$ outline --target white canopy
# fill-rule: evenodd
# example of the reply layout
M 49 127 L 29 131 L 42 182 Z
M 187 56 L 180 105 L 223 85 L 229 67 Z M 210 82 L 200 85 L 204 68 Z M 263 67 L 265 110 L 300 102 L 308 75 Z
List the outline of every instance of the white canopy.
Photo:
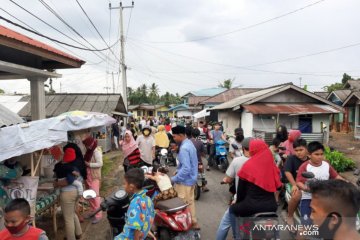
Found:
M 55 118 L 49 118 L 47 119 L 39 120 L 3 128 L 0 128 L 0 162 L 1 162 L 7 159 L 47 148 L 60 144 L 68 140 L 67 131 L 59 131 L 50 129 L 49 127 L 59 123 L 59 119 Z
M 60 120 L 60 121 L 51 127 L 52 130 L 69 131 L 75 131 L 90 128 L 102 126 L 110 125 L 116 122 L 116 120 L 108 115 L 107 114 L 92 112 L 76 111 L 72 111 L 74 112 L 69 112 L 62 114 L 56 118 Z
M 210 112 L 207 112 L 208 109 L 207 108 L 202 110 L 201 111 L 194 114 L 193 117 L 197 119 L 199 118 L 203 118 L 207 116 L 210 116 Z

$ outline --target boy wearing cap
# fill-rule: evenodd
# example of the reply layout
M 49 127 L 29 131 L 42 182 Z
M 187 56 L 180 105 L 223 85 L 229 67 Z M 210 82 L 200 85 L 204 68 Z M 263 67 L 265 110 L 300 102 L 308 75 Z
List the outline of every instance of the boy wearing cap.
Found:
M 197 181 L 198 171 L 198 161 L 197 152 L 195 147 L 193 143 L 186 137 L 185 132 L 185 127 L 181 126 L 177 126 L 172 129 L 173 137 L 175 141 L 179 146 L 178 160 L 179 162 L 176 175 L 171 178 L 172 182 L 175 183 L 175 187 L 174 187 L 178 194 L 178 197 L 182 199 L 188 203 L 191 212 L 193 225 L 193 229 L 199 230 L 200 228 L 197 222 L 195 210 L 194 197 L 194 191 L 195 185 Z

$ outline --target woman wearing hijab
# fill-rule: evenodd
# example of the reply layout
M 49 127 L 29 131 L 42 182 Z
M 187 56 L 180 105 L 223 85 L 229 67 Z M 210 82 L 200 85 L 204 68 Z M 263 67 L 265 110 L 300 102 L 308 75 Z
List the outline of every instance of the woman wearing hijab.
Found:
M 242 167 L 237 174 L 239 177 L 236 203 L 230 207 L 230 213 L 240 217 L 248 217 L 254 214 L 262 212 L 276 212 L 277 208 L 277 205 L 274 194 L 281 185 L 278 169 L 274 162 L 272 154 L 265 142 L 259 139 L 250 141 L 250 158 Z M 232 226 L 234 230 L 238 226 Z
M 155 135 L 155 146 L 161 148 L 168 148 L 170 143 L 168 136 L 166 132 L 165 127 L 164 125 L 160 125 L 159 127 L 158 125 L 158 131 Z
M 288 136 L 288 138 L 283 144 L 279 145 L 285 148 L 285 149 L 283 157 L 286 158 L 290 155 L 294 155 L 295 153 L 293 146 L 294 141 L 301 137 L 301 131 L 299 130 L 290 130 Z
M 129 168 L 130 167 L 137 166 L 141 163 L 140 152 L 137 144 L 133 137 L 132 133 L 129 129 L 125 131 L 124 140 L 119 142 L 121 143 L 120 144 L 123 152 L 124 158 L 123 165 L 126 173 Z
M 103 165 L 102 152 L 101 148 L 97 146 L 97 141 L 93 137 L 89 136 L 82 142 L 86 148 L 86 152 L 84 156 L 84 159 L 86 167 L 87 175 L 86 184 L 88 189 L 93 189 L 96 193 L 97 197 L 89 200 L 91 211 L 94 212 L 100 207 L 101 200 L 99 190 L 100 190 L 101 176 L 101 169 Z M 95 215 L 92 221 L 92 224 L 97 224 L 102 218 L 102 211 L 101 211 Z

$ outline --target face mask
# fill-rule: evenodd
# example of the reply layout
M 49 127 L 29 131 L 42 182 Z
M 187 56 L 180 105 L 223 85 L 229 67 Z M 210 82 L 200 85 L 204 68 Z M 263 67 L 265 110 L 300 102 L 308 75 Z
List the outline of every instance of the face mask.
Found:
M 336 232 L 342 222 L 341 216 L 340 214 L 336 212 L 333 212 L 329 214 L 328 215 L 324 221 L 319 227 L 319 237 L 320 237 L 326 240 L 327 239 L 333 239 Z M 333 216 L 331 215 L 335 215 L 338 217 L 339 221 L 337 225 L 335 225 L 333 229 L 330 229 L 329 226 L 330 221 Z
M 17 234 L 28 225 L 28 220 L 25 220 L 22 222 L 17 226 L 11 226 L 13 227 L 6 226 L 7 230 L 12 234 Z
M 146 136 L 148 136 L 150 133 L 150 131 L 148 130 L 144 130 L 143 134 Z

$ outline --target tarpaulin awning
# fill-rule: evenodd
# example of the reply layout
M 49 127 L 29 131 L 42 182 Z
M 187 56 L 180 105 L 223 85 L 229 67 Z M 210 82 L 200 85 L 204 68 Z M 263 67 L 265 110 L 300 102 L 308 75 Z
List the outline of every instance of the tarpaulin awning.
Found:
M 0 104 L 0 127 L 7 126 L 15 124 L 22 123 L 24 122 L 24 120 L 16 114 L 11 111 L 5 107 Z
M 317 114 L 323 114 L 327 113 L 329 114 L 336 113 L 340 113 L 341 111 L 334 107 L 327 105 L 306 103 L 288 104 L 263 103 L 262 103 L 257 103 L 259 104 L 245 105 L 242 107 L 253 114 L 285 114 L 294 115 Z
M 210 116 L 210 112 L 207 111 L 207 109 L 203 109 L 203 110 L 194 114 L 193 115 L 194 118 L 202 118 L 208 116 Z
M 16 125 L 2 128 L 0 128 L 0 162 L 10 158 L 52 147 L 52 146 L 67 142 L 68 138 L 66 131 L 61 131 L 51 130 L 49 127 L 59 122 L 59 119 L 55 118 L 49 118 Z

